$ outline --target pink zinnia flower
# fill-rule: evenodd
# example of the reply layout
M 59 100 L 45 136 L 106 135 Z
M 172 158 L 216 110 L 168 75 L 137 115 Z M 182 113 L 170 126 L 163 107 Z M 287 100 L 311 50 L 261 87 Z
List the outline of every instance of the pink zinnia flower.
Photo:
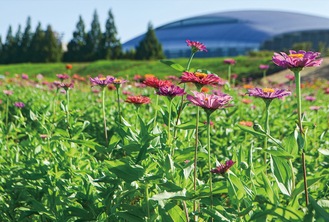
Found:
M 157 89 L 162 86 L 168 86 L 172 85 L 172 82 L 168 80 L 161 80 L 156 77 L 147 77 L 144 81 L 143 83 L 147 86 L 152 87 L 156 89 Z
M 320 109 L 322 107 L 318 106 L 310 106 L 309 109 L 311 110 L 315 110 L 316 111 Z
M 108 84 L 112 84 L 113 83 L 115 78 L 112 76 L 107 76 L 105 77 L 99 77 L 91 78 L 90 76 L 90 81 L 94 87 L 95 86 L 98 85 L 104 87 L 108 85 Z
M 115 78 L 113 82 L 113 84 L 118 85 L 124 84 L 125 83 L 129 81 L 127 80 L 126 80 L 119 78 Z
M 198 85 L 206 85 L 215 84 L 224 85 L 225 83 L 223 79 L 214 74 L 209 74 L 198 72 L 193 73 L 191 72 L 183 72 L 182 76 L 180 78 L 180 83 L 192 82 Z
M 206 110 L 209 110 L 214 111 L 214 110 L 226 107 L 228 107 L 228 103 L 232 100 L 232 97 L 226 94 L 219 95 L 202 93 L 202 92 L 193 91 L 191 92 L 195 95 L 187 95 L 187 100 L 188 100 L 194 104 L 194 105 L 199 106 Z
M 311 101 L 311 102 L 316 100 L 316 97 L 309 95 L 310 96 L 305 96 L 305 100 L 310 101 Z
M 73 82 L 69 83 L 65 83 L 57 81 L 54 81 L 53 84 L 54 85 L 58 88 L 62 88 L 66 91 L 69 89 L 74 87 L 74 83 Z
M 180 96 L 184 95 L 185 93 L 184 89 L 179 87 L 179 86 L 172 85 L 170 86 L 162 86 L 158 88 L 157 94 L 159 95 L 171 97 Z
M 325 88 L 324 91 L 325 94 L 329 94 L 329 88 Z
M 274 55 L 272 58 L 273 63 L 283 68 L 289 68 L 289 69 L 293 68 L 297 68 L 310 67 L 318 66 L 322 63 L 323 59 L 316 59 L 320 56 L 320 52 L 315 52 L 309 51 L 307 52 L 303 50 L 300 50 L 297 52 L 293 50 L 289 50 L 289 55 L 283 52 L 278 53 L 274 53 Z
M 60 80 L 69 79 L 69 75 L 65 74 L 58 74 L 56 75 L 58 79 L 59 77 Z
M 191 47 L 192 52 L 195 53 L 199 51 L 203 51 L 207 52 L 206 46 L 202 43 L 197 41 L 186 40 L 187 46 Z
M 265 70 L 269 69 L 269 65 L 264 64 L 260 64 L 262 65 L 259 65 L 259 69 L 264 70 Z
M 24 79 L 27 80 L 29 78 L 28 75 L 23 73 L 21 76 L 23 80 Z
M 237 62 L 233 59 L 231 58 L 230 58 L 226 59 L 225 58 L 223 62 L 226 64 L 233 65 Z
M 150 98 L 148 97 L 143 96 L 139 95 L 137 96 L 128 96 L 126 100 L 125 101 L 129 103 L 137 104 L 138 105 L 142 104 L 146 104 L 150 103 Z
M 296 77 L 292 74 L 287 74 L 286 76 L 285 74 L 285 78 L 289 79 L 287 80 L 293 81 L 295 78 Z
M 11 90 L 3 90 L 4 94 L 8 95 L 12 95 L 13 93 L 13 91 Z
M 292 93 L 283 89 L 279 89 L 265 88 L 255 88 L 251 89 L 248 89 L 247 95 L 252 96 L 259 97 L 265 99 L 270 99 L 281 98 L 283 97 L 291 94 Z
M 22 102 L 15 102 L 14 104 L 16 107 L 21 108 L 25 107 L 25 104 Z
M 226 173 L 235 163 L 233 160 L 229 160 L 224 163 L 226 164 L 222 164 L 216 167 L 216 168 L 211 170 L 210 172 L 216 174 L 220 174 L 222 175 Z

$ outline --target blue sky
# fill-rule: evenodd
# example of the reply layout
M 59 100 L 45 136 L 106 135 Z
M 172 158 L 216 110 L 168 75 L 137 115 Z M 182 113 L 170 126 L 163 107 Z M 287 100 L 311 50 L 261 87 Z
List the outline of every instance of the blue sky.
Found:
M 320 16 L 329 17 L 329 0 L 0 0 L 1 9 L 0 12 L 0 35 L 4 43 L 4 41 L 10 24 L 15 35 L 19 24 L 25 29 L 27 17 L 30 16 L 32 21 L 33 32 L 38 22 L 40 22 L 44 30 L 49 23 L 53 29 L 63 35 L 63 42 L 68 42 L 71 38 L 80 14 L 86 24 L 86 31 L 90 30 L 90 26 L 94 11 L 97 11 L 102 30 L 104 30 L 105 22 L 107 18 L 108 12 L 111 9 L 114 16 L 115 23 L 118 30 L 118 36 L 122 43 L 143 33 L 146 31 L 148 23 L 151 22 L 154 28 L 177 20 L 204 14 L 227 11 L 260 9 L 288 11 Z

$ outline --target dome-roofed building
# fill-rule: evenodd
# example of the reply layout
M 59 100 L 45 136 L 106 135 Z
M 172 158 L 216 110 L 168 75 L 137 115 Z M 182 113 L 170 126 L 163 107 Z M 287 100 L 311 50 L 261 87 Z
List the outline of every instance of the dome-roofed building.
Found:
M 155 33 L 163 48 L 165 54 L 167 58 L 190 57 L 190 49 L 186 47 L 185 39 L 204 43 L 208 49 L 208 53 L 199 53 L 198 57 L 208 57 L 231 56 L 244 55 L 250 51 L 255 51 L 263 49 L 268 50 L 280 50 L 289 49 L 294 43 L 303 42 L 312 42 L 313 47 L 317 47 L 320 42 L 329 46 L 329 18 L 322 17 L 291 12 L 255 10 L 249 10 L 245 11 L 236 11 L 222 12 L 193 17 L 169 23 L 154 29 Z M 123 48 L 125 51 L 134 49 L 144 37 L 143 34 L 124 43 Z

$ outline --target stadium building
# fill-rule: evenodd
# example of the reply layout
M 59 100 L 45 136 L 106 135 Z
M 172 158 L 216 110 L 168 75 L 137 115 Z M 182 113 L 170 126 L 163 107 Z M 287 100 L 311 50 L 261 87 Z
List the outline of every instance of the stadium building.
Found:
M 185 40 L 187 39 L 204 43 L 208 49 L 208 53 L 198 53 L 199 57 L 221 57 L 244 55 L 250 51 L 267 50 L 272 50 L 277 51 L 290 49 L 293 44 L 303 42 L 311 42 L 313 47 L 317 48 L 319 43 L 329 47 L 329 18 L 322 17 L 291 12 L 254 10 L 246 11 L 233 11 L 216 13 L 193 17 L 169 23 L 154 29 L 157 37 L 162 45 L 166 58 L 190 57 L 190 50 L 186 45 Z M 123 46 L 124 51 L 135 49 L 145 35 L 141 35 L 124 43 Z

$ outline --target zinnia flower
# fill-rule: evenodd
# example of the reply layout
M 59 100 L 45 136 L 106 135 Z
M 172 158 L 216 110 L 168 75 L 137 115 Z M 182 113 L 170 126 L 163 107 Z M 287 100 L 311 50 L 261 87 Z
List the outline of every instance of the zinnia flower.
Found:
M 71 65 L 73 64 L 66 64 L 66 68 L 67 70 L 71 70 L 73 66 Z
M 191 47 L 192 52 L 195 53 L 199 51 L 203 51 L 207 52 L 206 46 L 202 43 L 197 41 L 186 40 L 187 46 Z
M 309 95 L 310 96 L 305 96 L 305 100 L 310 101 L 311 101 L 311 102 L 316 100 L 316 97 Z
M 65 74 L 57 74 L 56 76 L 60 79 L 62 80 L 67 79 L 69 79 L 69 75 Z
M 230 58 L 226 59 L 225 58 L 223 62 L 226 64 L 233 65 L 237 62 L 233 59 L 231 58 Z
M 179 87 L 179 86 L 172 85 L 170 86 L 162 86 L 158 88 L 157 94 L 159 95 L 166 96 L 170 97 L 181 96 L 185 94 L 184 89 Z
M 192 93 L 195 95 L 187 95 L 187 100 L 188 100 L 194 104 L 194 105 L 202 107 L 203 109 L 213 111 L 217 109 L 227 107 L 229 102 L 232 100 L 232 97 L 226 94 L 219 95 L 202 93 L 202 92 L 193 91 Z
M 156 77 L 152 76 L 153 77 L 147 77 L 144 81 L 143 83 L 146 85 L 154 88 L 157 89 L 162 86 L 168 86 L 172 85 L 172 82 L 168 80 L 161 80 Z
M 15 102 L 14 105 L 19 108 L 22 108 L 26 105 L 22 102 Z
M 113 83 L 115 78 L 112 76 L 108 76 L 104 77 L 99 77 L 91 78 L 90 76 L 90 82 L 91 82 L 93 86 L 98 85 L 104 87 L 109 84 L 112 84 Z
M 322 107 L 320 106 L 310 106 L 309 109 L 311 110 L 315 110 L 316 111 L 320 109 Z
M 249 121 L 240 121 L 239 124 L 243 126 L 252 127 L 253 126 L 253 122 Z
M 247 93 L 250 97 L 251 96 L 259 97 L 265 99 L 270 99 L 281 98 L 283 97 L 291 94 L 292 93 L 283 89 L 279 89 L 265 88 L 259 88 L 255 87 L 257 88 L 250 89 L 249 88 Z
M 137 104 L 138 105 L 142 104 L 146 104 L 150 103 L 150 98 L 148 97 L 143 96 L 139 95 L 137 96 L 128 96 L 126 100 L 125 101 L 129 103 Z
M 296 68 L 311 67 L 318 66 L 322 63 L 323 59 L 316 59 L 320 56 L 320 52 L 315 52 L 309 51 L 307 52 L 303 50 L 300 50 L 297 52 L 293 50 L 289 50 L 289 55 L 283 52 L 278 53 L 274 53 L 274 55 L 272 58 L 273 63 L 283 68 L 287 68 L 291 69 L 292 68 Z
M 23 80 L 24 79 L 27 80 L 29 78 L 28 75 L 23 73 L 21 76 Z
M 262 65 L 259 65 L 259 69 L 264 70 L 265 70 L 269 69 L 269 65 L 264 64 L 260 64 Z
M 209 74 L 198 72 L 193 73 L 191 72 L 183 72 L 182 76 L 180 78 L 180 83 L 192 82 L 199 86 L 202 85 L 216 84 L 223 85 L 225 84 L 224 80 L 214 74 Z
M 285 74 L 285 78 L 289 79 L 287 80 L 293 81 L 295 78 L 296 77 L 292 74 L 287 74 L 286 76 Z
M 12 95 L 13 93 L 13 91 L 11 90 L 3 90 L 4 94 L 8 95 Z
M 224 163 L 226 164 L 222 164 L 218 166 L 214 169 L 211 170 L 211 173 L 217 174 L 221 174 L 222 175 L 226 173 L 235 163 L 233 160 L 229 160 Z

